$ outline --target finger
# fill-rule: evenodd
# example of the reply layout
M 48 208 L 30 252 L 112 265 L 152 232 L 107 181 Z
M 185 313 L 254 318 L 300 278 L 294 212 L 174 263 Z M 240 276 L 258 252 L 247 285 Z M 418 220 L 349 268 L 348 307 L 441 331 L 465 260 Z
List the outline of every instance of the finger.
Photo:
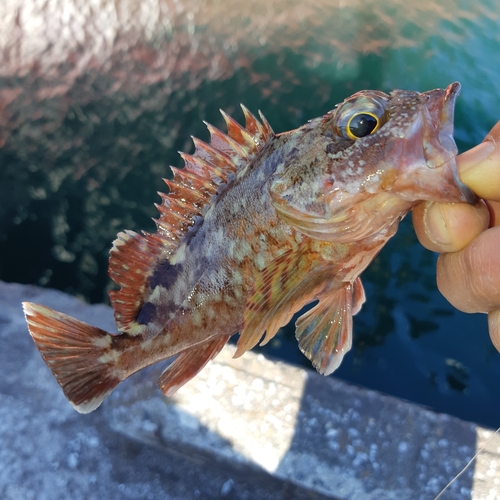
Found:
M 422 245 L 429 250 L 441 253 L 458 251 L 464 248 L 483 231 L 488 228 L 490 216 L 489 211 L 485 203 L 481 202 L 473 206 L 465 203 L 445 204 L 426 202 L 415 207 L 412 214 L 413 222 L 417 236 Z
M 439 257 L 437 267 L 437 277 L 438 287 L 441 292 L 454 307 L 465 312 L 488 312 L 500 309 L 500 225 L 484 231 L 464 249 L 458 252 L 444 254 Z
M 496 349 L 500 352 L 500 310 L 497 310 L 488 314 L 488 321 L 489 331 L 490 337 Z
M 494 226 L 500 224 L 500 123 L 499 121 L 489 133 L 481 144 L 457 157 L 457 164 L 462 180 L 470 186 L 480 197 L 488 199 L 487 204 L 491 218 L 491 222 L 488 217 L 484 206 L 469 207 L 461 204 L 448 205 L 444 204 L 427 203 L 419 205 L 413 210 L 413 221 L 417 235 L 422 245 L 431 250 L 439 252 L 452 252 L 462 249 L 475 237 L 489 225 Z
M 493 128 L 482 143 L 475 147 L 463 153 L 457 157 L 457 164 L 459 171 L 461 180 L 466 184 L 481 198 L 496 201 L 500 201 L 500 121 Z
M 490 227 L 499 226 L 500 226 L 500 202 L 488 201 L 486 203 L 488 207 L 490 215 Z

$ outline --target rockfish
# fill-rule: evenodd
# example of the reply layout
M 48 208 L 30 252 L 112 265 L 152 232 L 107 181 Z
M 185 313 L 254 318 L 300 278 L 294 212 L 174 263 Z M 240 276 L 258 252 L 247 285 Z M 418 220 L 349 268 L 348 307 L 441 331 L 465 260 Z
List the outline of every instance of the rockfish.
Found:
M 421 200 L 476 203 L 476 195 L 459 180 L 455 159 L 457 150 L 453 137 L 454 104 L 461 85 L 454 83 L 446 88 L 423 93 L 397 90 L 387 94 L 377 91 L 360 91 L 323 116 L 312 120 L 296 130 L 276 135 L 262 113 L 259 120 L 242 106 L 246 123 L 244 128 L 222 111 L 228 130 L 227 135 L 209 124 L 210 143 L 194 139 L 195 151 L 192 155 L 181 153 L 185 167 L 173 170 L 173 180 L 165 180 L 170 190 L 158 206 L 159 214 L 156 233 L 119 232 L 110 253 L 109 275 L 121 289 L 109 292 L 119 334 L 112 334 L 41 305 L 23 303 L 28 328 L 40 353 L 75 409 L 83 413 L 92 412 L 121 381 L 147 365 L 178 355 L 157 381 L 161 390 L 169 397 L 219 353 L 232 335 L 240 332 L 235 358 L 258 343 L 265 344 L 304 306 L 317 300 L 317 304 L 297 320 L 296 333 L 299 347 L 321 374 L 333 373 L 352 344 L 352 316 L 358 312 L 366 296 L 359 276 L 395 232 L 401 219 Z

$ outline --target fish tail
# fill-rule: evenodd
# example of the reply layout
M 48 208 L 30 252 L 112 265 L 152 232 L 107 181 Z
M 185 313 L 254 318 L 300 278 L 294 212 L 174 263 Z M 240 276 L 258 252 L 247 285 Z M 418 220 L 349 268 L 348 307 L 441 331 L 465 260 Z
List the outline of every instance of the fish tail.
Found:
M 118 384 L 125 378 L 124 372 L 118 367 L 120 352 L 116 347 L 115 337 L 104 330 L 94 327 L 67 315 L 38 304 L 24 302 L 23 307 L 29 331 L 39 351 L 58 382 L 67 398 L 77 411 L 81 413 L 88 413 L 96 409 Z

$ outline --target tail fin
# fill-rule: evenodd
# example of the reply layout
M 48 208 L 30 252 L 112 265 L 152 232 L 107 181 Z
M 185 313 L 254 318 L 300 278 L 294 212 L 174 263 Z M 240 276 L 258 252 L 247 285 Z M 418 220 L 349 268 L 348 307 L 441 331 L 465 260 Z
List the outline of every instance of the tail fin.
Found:
M 67 398 L 77 411 L 81 413 L 89 413 L 98 407 L 105 398 L 122 381 L 122 373 L 117 366 L 119 351 L 114 347 L 113 336 L 105 331 L 82 322 L 67 315 L 38 304 L 24 302 L 23 307 L 29 331 L 44 360 L 53 373 Z

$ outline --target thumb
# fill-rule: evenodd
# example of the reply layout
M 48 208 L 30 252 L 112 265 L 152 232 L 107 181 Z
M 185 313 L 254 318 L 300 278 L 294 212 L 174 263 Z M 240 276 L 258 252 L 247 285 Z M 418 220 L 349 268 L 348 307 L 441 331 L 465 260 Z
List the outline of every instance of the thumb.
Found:
M 488 314 L 488 319 L 489 331 L 490 337 L 496 349 L 500 352 L 500 310 L 497 310 Z
M 461 251 L 439 255 L 437 267 L 437 280 L 440 291 L 454 307 L 465 312 L 492 312 L 500 309 L 500 226 L 496 226 L 483 232 Z

